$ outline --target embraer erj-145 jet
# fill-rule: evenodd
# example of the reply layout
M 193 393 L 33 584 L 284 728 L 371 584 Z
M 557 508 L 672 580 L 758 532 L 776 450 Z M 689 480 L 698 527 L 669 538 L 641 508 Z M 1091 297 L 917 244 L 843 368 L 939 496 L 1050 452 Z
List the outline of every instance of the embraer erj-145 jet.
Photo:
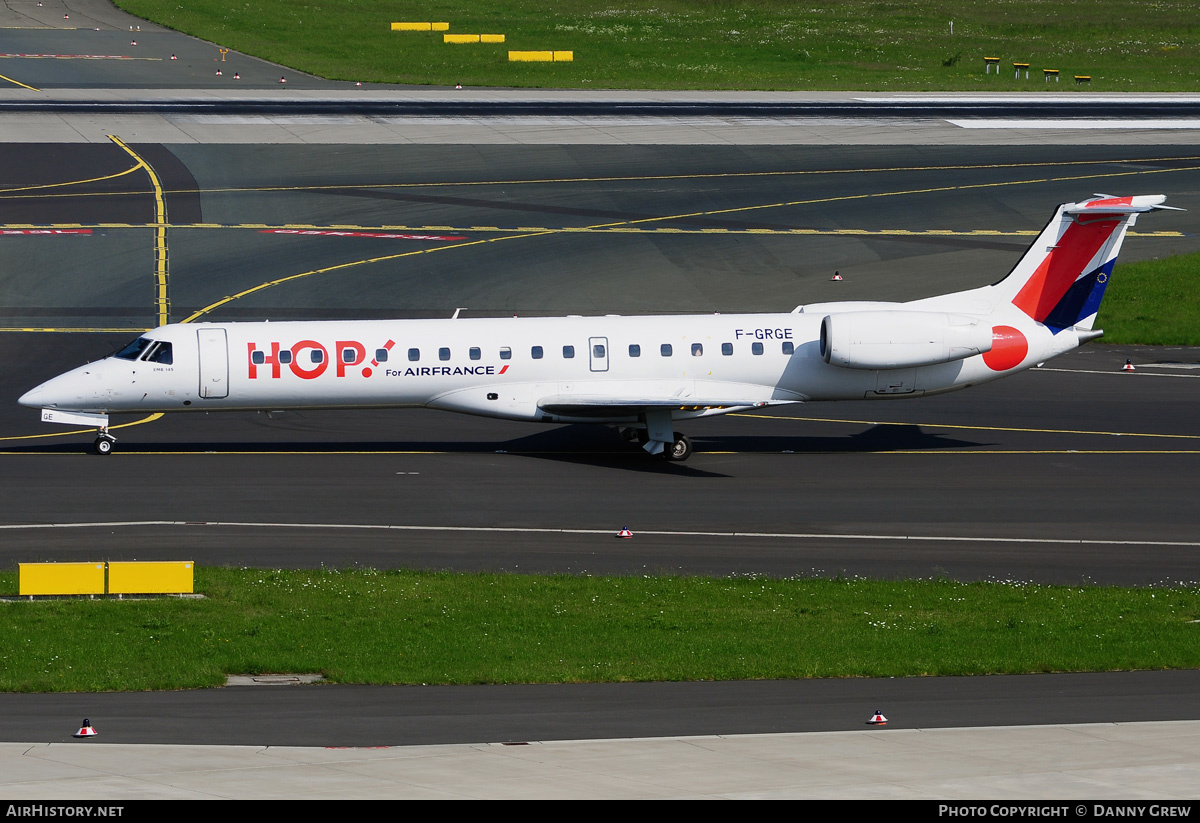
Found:
M 1126 231 L 1140 213 L 1163 207 L 1164 196 L 1097 197 L 1061 206 L 1012 271 L 995 285 L 908 302 L 833 302 L 800 306 L 790 313 L 465 319 L 433 320 L 273 322 L 171 324 L 149 331 L 115 354 L 55 377 L 20 397 L 21 405 L 43 408 L 43 421 L 98 427 L 95 451 L 107 455 L 115 439 L 108 431 L 109 413 L 420 407 L 543 423 L 596 423 L 617 426 L 651 453 L 682 461 L 693 452 L 689 439 L 674 429 L 677 421 L 787 403 L 928 395 L 969 387 L 1021 371 L 1102 335 L 1093 323 Z

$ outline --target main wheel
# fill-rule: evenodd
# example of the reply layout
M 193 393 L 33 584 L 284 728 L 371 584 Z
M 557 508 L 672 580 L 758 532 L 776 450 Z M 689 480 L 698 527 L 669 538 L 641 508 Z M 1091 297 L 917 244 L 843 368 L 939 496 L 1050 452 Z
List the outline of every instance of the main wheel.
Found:
M 97 454 L 102 455 L 106 455 L 110 454 L 113 448 L 113 444 L 111 440 L 103 437 L 98 437 L 94 443 L 94 449 Z
M 693 447 L 689 438 L 679 432 L 675 432 L 673 436 L 675 438 L 674 443 L 664 450 L 664 454 L 669 461 L 676 462 L 682 462 L 689 458 L 693 452 Z

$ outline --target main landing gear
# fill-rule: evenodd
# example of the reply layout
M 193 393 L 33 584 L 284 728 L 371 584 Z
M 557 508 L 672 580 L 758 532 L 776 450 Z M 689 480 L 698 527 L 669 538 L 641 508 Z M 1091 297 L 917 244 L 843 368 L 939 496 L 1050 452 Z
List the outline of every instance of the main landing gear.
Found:
M 692 454 L 694 449 L 689 438 L 678 432 L 674 432 L 674 443 L 665 448 L 663 453 L 666 459 L 673 462 L 681 462 L 687 460 Z
M 662 450 L 656 453 L 669 462 L 683 462 L 693 455 L 694 449 L 690 438 L 679 432 L 672 432 L 673 442 L 660 444 Z M 621 428 L 619 432 L 623 439 L 630 442 L 638 442 L 648 453 L 655 454 L 648 446 L 650 439 L 647 430 L 643 428 Z
M 107 432 L 107 428 L 102 428 L 98 430 L 98 434 L 93 446 L 95 453 L 99 455 L 107 455 L 111 453 L 117 439 Z

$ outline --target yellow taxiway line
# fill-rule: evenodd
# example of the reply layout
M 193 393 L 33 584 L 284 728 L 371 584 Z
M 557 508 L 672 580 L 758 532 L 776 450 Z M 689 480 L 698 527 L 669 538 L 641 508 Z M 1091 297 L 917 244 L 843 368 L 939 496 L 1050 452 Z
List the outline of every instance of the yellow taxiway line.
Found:
M 0 436 L 0 442 L 53 438 L 73 435 L 94 433 L 95 429 L 80 429 L 76 430 L 30 435 L 6 436 Z M 135 421 L 109 426 L 108 429 L 120 429 L 152 422 L 161 418 L 164 413 L 155 413 Z
M 155 201 L 155 270 L 156 295 L 155 300 L 157 313 L 158 325 L 165 325 L 169 322 L 170 306 L 168 288 L 168 258 L 166 238 L 167 216 L 164 191 L 158 176 L 151 166 L 118 137 L 114 135 L 108 135 L 109 139 L 130 155 L 138 163 L 137 167 L 145 170 L 154 189 Z

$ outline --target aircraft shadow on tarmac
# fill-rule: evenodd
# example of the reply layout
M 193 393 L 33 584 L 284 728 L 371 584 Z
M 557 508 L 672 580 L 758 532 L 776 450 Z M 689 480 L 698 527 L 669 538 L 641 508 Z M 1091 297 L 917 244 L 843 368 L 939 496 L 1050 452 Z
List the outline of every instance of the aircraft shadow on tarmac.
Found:
M 244 454 L 287 452 L 291 453 L 406 452 L 467 454 L 494 453 L 639 472 L 718 476 L 694 465 L 696 460 L 713 451 L 734 454 L 839 454 L 979 448 L 990 444 L 926 432 L 915 424 L 877 424 L 855 434 L 832 436 L 758 435 L 700 435 L 691 437 L 697 453 L 689 463 L 677 463 L 645 455 L 636 443 L 625 442 L 612 428 L 583 424 L 561 426 L 506 440 L 337 441 L 288 437 L 267 441 L 138 442 L 130 436 L 118 448 L 136 452 L 177 453 L 230 452 Z M 77 452 L 88 449 L 86 444 L 71 440 L 10 447 L 6 452 Z

